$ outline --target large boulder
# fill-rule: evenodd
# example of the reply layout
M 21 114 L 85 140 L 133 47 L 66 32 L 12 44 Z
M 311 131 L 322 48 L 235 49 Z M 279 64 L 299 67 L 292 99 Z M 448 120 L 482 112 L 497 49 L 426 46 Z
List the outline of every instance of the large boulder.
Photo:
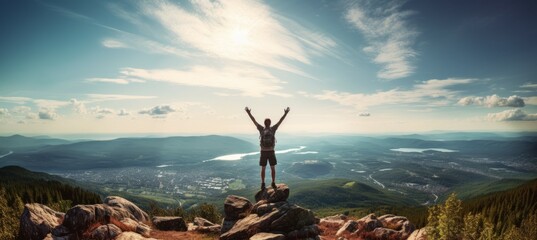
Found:
M 250 212 L 252 208 L 252 203 L 247 199 L 243 197 L 233 195 L 229 195 L 225 200 L 224 205 L 224 210 L 225 216 L 222 222 L 221 227 L 221 234 L 225 233 L 231 229 L 237 222 L 239 220 L 247 216 Z
M 44 239 L 51 231 L 55 227 L 60 224 L 64 216 L 64 214 L 53 210 L 46 206 L 41 204 L 35 203 L 26 204 L 20 219 L 20 229 L 19 236 L 21 239 L 40 240 Z
M 277 184 L 277 188 L 276 189 L 270 188 L 266 188 L 261 190 L 256 193 L 255 198 L 256 202 L 263 201 L 261 200 L 266 200 L 268 203 L 272 203 L 285 201 L 288 199 L 290 192 L 288 186 L 285 184 Z
M 142 210 L 137 206 L 133 203 L 123 198 L 116 196 L 107 196 L 109 197 L 105 198 L 104 203 L 105 204 L 116 209 L 120 209 L 127 210 L 135 219 L 136 220 L 142 222 L 149 222 L 149 217 L 147 213 Z
M 243 197 L 233 195 L 229 195 L 226 199 L 224 203 L 224 206 L 225 218 L 229 220 L 237 220 L 243 218 L 248 215 L 250 210 L 252 206 L 252 203 L 247 199 Z
M 187 225 L 183 218 L 181 217 L 153 217 L 152 222 L 155 227 L 159 230 L 166 231 L 186 231 L 188 230 Z
M 279 184 L 276 189 L 264 189 L 256 194 L 257 203 L 253 206 L 249 207 L 248 215 L 234 222 L 228 221 L 228 213 L 231 213 L 231 219 L 237 216 L 236 211 L 226 211 L 226 216 L 224 220 L 220 237 L 221 240 L 247 239 L 261 239 L 261 237 L 275 237 L 270 234 L 282 235 L 287 239 L 294 239 L 317 238 L 320 231 L 316 223 L 319 221 L 315 217 L 312 211 L 290 203 L 286 201 L 289 195 L 289 188 L 284 184 Z M 231 201 L 226 199 L 225 206 Z M 234 198 L 245 199 L 238 197 L 234 196 Z M 255 235 L 258 233 L 268 233 L 262 234 Z

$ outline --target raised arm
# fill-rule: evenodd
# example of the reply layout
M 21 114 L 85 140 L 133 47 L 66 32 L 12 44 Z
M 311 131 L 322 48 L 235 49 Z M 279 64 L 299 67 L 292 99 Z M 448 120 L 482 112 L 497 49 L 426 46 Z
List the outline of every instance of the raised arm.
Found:
M 288 106 L 285 110 L 284 108 L 284 114 L 275 126 L 277 128 L 278 128 L 280 124 L 281 124 L 287 115 L 290 110 L 290 109 Z
M 260 124 L 256 122 L 256 121 L 252 114 L 251 113 L 251 109 L 247 107 L 245 107 L 245 110 L 254 124 L 256 125 L 256 127 L 260 126 Z

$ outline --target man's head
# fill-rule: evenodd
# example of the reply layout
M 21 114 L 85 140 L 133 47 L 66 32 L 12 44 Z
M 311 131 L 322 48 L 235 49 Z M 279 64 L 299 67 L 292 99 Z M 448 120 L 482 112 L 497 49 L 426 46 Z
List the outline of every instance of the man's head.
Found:
M 266 127 L 270 127 L 271 123 L 271 120 L 268 118 L 267 117 L 264 121 L 265 128 Z

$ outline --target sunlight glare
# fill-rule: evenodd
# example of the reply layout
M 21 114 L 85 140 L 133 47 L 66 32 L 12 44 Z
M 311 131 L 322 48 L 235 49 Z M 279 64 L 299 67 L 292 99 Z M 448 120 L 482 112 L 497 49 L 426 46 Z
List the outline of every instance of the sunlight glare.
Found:
M 234 44 L 236 45 L 243 46 L 249 43 L 249 34 L 247 30 L 239 28 L 235 28 L 232 32 L 232 39 Z

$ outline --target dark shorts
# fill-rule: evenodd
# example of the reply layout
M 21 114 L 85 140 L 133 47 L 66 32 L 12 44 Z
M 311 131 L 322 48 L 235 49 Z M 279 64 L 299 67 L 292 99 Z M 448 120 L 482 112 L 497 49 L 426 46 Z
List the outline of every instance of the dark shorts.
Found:
M 259 166 L 266 166 L 267 164 L 267 159 L 271 167 L 277 164 L 276 156 L 275 155 L 275 151 L 261 151 L 260 156 Z

